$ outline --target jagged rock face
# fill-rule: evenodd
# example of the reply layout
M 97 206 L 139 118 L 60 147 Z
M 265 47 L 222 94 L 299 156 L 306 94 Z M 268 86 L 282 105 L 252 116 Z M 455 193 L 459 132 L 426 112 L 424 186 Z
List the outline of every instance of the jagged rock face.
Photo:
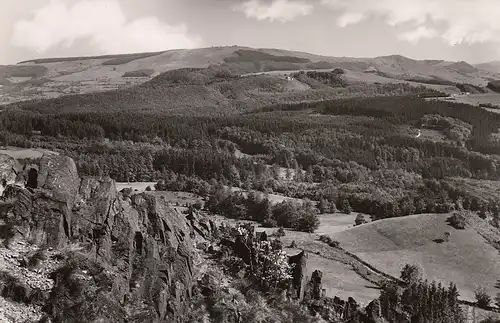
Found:
M 387 321 L 383 318 L 380 303 L 381 302 L 377 299 L 376 299 L 369 303 L 365 310 L 366 312 L 366 316 L 364 321 L 368 323 L 386 323 Z
M 20 168 L 19 163 L 13 158 L 7 155 L 0 154 L 0 195 L 1 197 L 7 185 L 15 182 L 17 174 Z
M 296 292 L 296 298 L 300 301 L 304 300 L 304 295 L 308 282 L 307 271 L 308 259 L 308 255 L 303 250 L 302 252 L 294 256 L 289 257 L 289 264 L 294 266 L 292 276 L 293 276 L 292 283 L 293 287 Z
M 315 270 L 311 276 L 311 283 L 310 281 L 311 287 L 311 298 L 317 300 L 319 300 L 322 296 L 322 272 L 319 270 Z
M 55 281 L 47 311 L 56 322 L 180 322 L 185 315 L 193 281 L 193 240 L 194 236 L 208 237 L 215 224 L 191 216 L 190 219 L 170 208 L 159 192 L 150 192 L 134 195 L 124 200 L 116 190 L 114 181 L 109 178 L 79 178 L 73 161 L 67 157 L 57 156 L 43 156 L 36 175 L 36 185 L 30 185 L 26 188 L 11 185 L 7 187 L 4 197 L 13 200 L 12 206 L 0 216 L 9 217 L 26 239 L 40 246 L 62 248 L 77 243 L 85 250 L 73 264 L 70 277 L 65 271 L 53 274 Z
M 185 305 L 191 295 L 191 291 L 193 272 L 193 245 L 190 237 L 191 229 L 187 222 L 186 217 L 173 210 L 155 193 L 143 193 L 132 197 L 132 205 L 136 212 L 132 212 L 133 218 L 137 213 L 137 231 L 133 232 L 133 261 L 142 263 L 143 268 L 133 269 L 132 275 L 137 276 L 140 287 L 135 290 L 135 295 L 151 302 L 156 308 L 159 319 L 163 321 L 175 322 L 180 320 L 185 309 Z
M 67 203 L 68 203 L 71 208 L 80 185 L 80 180 L 75 163 L 71 158 L 59 155 L 44 155 L 40 162 L 37 180 L 38 188 L 50 191 L 53 199 Z

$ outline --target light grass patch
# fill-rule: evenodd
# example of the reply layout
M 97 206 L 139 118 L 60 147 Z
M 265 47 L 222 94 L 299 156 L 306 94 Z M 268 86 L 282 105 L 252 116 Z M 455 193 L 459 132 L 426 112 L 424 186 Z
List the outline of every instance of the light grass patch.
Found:
M 377 221 L 346 230 L 332 235 L 333 239 L 340 242 L 340 246 L 355 254 L 378 269 L 394 276 L 399 276 L 401 269 L 406 263 L 419 264 L 423 267 L 425 277 L 431 280 L 436 280 L 446 284 L 452 281 L 456 283 L 460 291 L 461 299 L 474 301 L 473 290 L 476 285 L 484 286 L 491 295 L 497 292 L 495 286 L 500 275 L 500 257 L 498 251 L 473 229 L 469 227 L 464 230 L 456 230 L 448 225 L 446 221 L 450 214 L 424 214 Z M 445 231 L 450 233 L 449 241 L 444 241 Z
M 120 191 L 125 188 L 132 188 L 133 191 L 137 190 L 139 192 L 144 192 L 148 186 L 152 189 L 150 190 L 155 190 L 155 186 L 157 182 L 116 182 L 115 186 L 116 186 L 117 191 Z

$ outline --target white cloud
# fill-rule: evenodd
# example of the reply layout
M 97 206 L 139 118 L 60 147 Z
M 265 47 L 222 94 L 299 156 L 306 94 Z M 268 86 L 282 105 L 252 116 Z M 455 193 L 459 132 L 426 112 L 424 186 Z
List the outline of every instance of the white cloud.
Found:
M 357 23 L 360 22 L 365 19 L 365 15 L 362 13 L 356 13 L 346 12 L 345 14 L 340 17 L 337 21 L 338 26 L 343 28 L 349 25 L 352 25 Z
M 270 2 L 268 1 L 254 0 L 250 0 L 235 8 L 236 10 L 241 11 L 249 18 L 253 18 L 259 20 L 264 20 L 286 22 L 291 21 L 298 17 L 310 15 L 313 9 L 313 5 L 305 1 L 297 0 L 274 0 Z
M 48 5 L 36 11 L 31 19 L 19 21 L 15 24 L 12 39 L 14 45 L 30 49 L 43 54 L 53 47 L 61 45 L 69 47 L 78 39 L 88 39 L 96 47 L 100 54 L 124 53 L 148 51 L 157 51 L 176 48 L 191 48 L 199 46 L 201 42 L 199 38 L 190 36 L 185 26 L 171 26 L 164 23 L 155 17 L 146 17 L 128 22 L 117 0 L 80 0 L 69 7 L 61 0 L 52 0 Z
M 401 33 L 399 38 L 414 42 L 424 38 L 440 37 L 451 45 L 463 43 L 500 42 L 500 20 L 498 14 L 500 10 L 500 0 L 494 0 L 372 0 L 320 0 L 323 4 L 342 12 L 336 23 L 341 27 L 358 23 L 365 19 L 372 17 L 382 17 L 389 26 L 396 26 L 414 24 L 414 30 Z M 438 29 L 429 26 L 440 26 Z
M 428 39 L 435 38 L 438 34 L 438 33 L 435 29 L 429 28 L 423 25 L 422 25 L 411 31 L 405 32 L 400 34 L 398 37 L 400 40 L 404 40 L 413 43 L 418 43 L 419 40 L 424 39 Z

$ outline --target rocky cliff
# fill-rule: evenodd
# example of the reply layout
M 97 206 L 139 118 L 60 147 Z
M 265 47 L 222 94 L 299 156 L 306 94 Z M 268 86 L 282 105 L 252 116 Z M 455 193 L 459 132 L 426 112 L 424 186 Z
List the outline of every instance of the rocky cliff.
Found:
M 210 235 L 211 225 L 185 216 L 172 209 L 159 193 L 152 192 L 137 194 L 127 197 L 116 191 L 114 181 L 109 178 L 79 178 L 74 161 L 67 157 L 51 155 L 42 157 L 35 165 L 19 165 L 11 158 L 0 156 L 0 178 L 1 182 L 0 215 L 4 243 L 9 247 L 0 257 L 0 271 L 14 278 L 27 298 L 35 291 L 40 299 L 38 303 L 46 321 L 61 322 L 180 322 L 185 315 L 195 273 L 193 246 L 196 240 L 202 240 Z M 40 259 L 43 269 L 30 268 L 16 269 L 7 252 L 17 252 L 14 258 L 26 258 L 33 251 L 45 254 Z M 42 286 L 28 287 L 34 285 L 33 280 L 48 282 Z M 2 295 L 14 297 L 16 293 L 8 293 L 5 285 Z
M 289 294 L 282 293 L 281 301 L 272 301 L 273 297 L 265 302 L 238 288 L 252 281 L 232 278 L 225 271 L 222 259 L 231 260 L 231 255 L 240 258 L 251 273 L 262 260 L 256 256 L 263 245 L 282 250 L 282 244 L 275 240 L 270 241 L 266 234 L 255 234 L 254 226 L 244 226 L 248 232 L 246 236 L 226 234 L 238 229 L 217 228 L 213 221 L 192 211 L 182 214 L 170 207 L 162 192 L 147 192 L 143 193 L 117 192 L 114 181 L 107 177 L 79 177 L 75 164 L 69 157 L 48 154 L 32 164 L 20 164 L 11 157 L 0 156 L 0 322 L 108 322 L 112 323 L 149 322 L 243 322 L 245 317 L 262 316 L 257 322 L 291 322 L 295 314 L 310 318 L 308 322 L 315 322 L 314 317 L 327 322 L 347 321 L 368 323 L 383 322 L 378 303 L 374 302 L 364 311 L 360 311 L 357 303 L 351 298 L 346 301 L 325 297 L 322 287 L 322 273 L 309 267 L 307 253 L 303 251 L 288 258 L 288 264 L 293 268 Z

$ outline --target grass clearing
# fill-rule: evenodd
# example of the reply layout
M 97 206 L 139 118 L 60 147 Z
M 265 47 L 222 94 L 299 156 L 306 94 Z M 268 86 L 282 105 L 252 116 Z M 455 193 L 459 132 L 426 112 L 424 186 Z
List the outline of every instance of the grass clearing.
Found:
M 453 102 L 459 103 L 463 103 L 472 105 L 487 104 L 500 105 L 500 94 L 496 93 L 487 93 L 483 94 L 477 94 L 463 95 L 454 97 Z M 500 110 L 495 109 L 491 109 L 485 108 L 489 111 L 499 113 Z M 445 100 L 445 98 L 437 98 L 440 100 Z
M 120 191 L 125 188 L 131 188 L 135 191 L 136 190 L 139 192 L 144 192 L 149 185 L 153 191 L 154 189 L 155 191 L 155 186 L 156 182 L 128 182 L 130 183 L 124 182 L 116 182 L 116 187 L 117 191 Z
M 58 155 L 59 153 L 43 149 L 38 148 L 34 149 L 21 148 L 13 147 L 0 147 L 0 154 L 3 154 L 8 155 L 16 159 L 35 159 L 40 158 L 45 154 L 54 154 Z
M 332 238 L 340 242 L 340 246 L 355 254 L 378 269 L 397 277 L 405 263 L 420 264 L 423 268 L 425 277 L 431 280 L 436 280 L 448 284 L 451 280 L 457 283 L 462 299 L 474 301 L 473 292 L 476 285 L 484 286 L 492 296 L 498 292 L 495 285 L 500 274 L 500 257 L 498 251 L 490 245 L 472 227 L 464 230 L 456 230 L 447 224 L 446 220 L 449 215 L 443 214 L 425 214 L 377 221 L 346 230 L 333 234 Z M 433 240 L 444 238 L 444 232 L 450 232 L 451 236 L 448 242 L 437 243 Z

